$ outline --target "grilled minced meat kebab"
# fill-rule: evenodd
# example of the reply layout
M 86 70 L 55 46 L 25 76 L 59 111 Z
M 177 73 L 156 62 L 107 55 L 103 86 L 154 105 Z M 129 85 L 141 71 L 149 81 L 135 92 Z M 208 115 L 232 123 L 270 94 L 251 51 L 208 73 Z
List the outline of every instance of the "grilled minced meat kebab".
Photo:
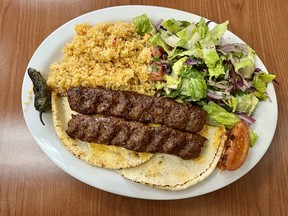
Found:
M 70 106 L 71 109 L 79 113 L 86 114 L 101 114 L 123 118 L 127 120 L 135 121 L 145 123 L 155 123 L 168 126 L 177 129 L 189 132 L 197 132 L 202 129 L 207 119 L 207 112 L 201 109 L 201 108 L 183 103 L 179 103 L 171 99 L 149 96 L 128 91 L 110 91 L 99 88 L 89 88 L 75 87 L 67 91 L 67 95 Z
M 207 139 L 197 134 L 185 132 L 173 129 L 166 126 L 152 127 L 146 125 L 138 122 L 129 121 L 119 118 L 108 116 L 92 116 L 80 114 L 73 115 L 68 124 L 67 134 L 74 139 L 78 139 L 83 141 L 92 142 L 121 147 L 137 152 L 160 153 L 165 153 L 175 155 L 185 159 L 190 159 L 198 157 L 206 140 Z

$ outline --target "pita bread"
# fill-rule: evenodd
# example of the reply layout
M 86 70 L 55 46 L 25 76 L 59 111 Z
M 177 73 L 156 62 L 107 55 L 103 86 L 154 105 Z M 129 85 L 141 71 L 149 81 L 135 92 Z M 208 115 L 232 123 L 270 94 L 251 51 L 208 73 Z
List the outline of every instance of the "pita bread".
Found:
M 152 159 L 145 163 L 136 167 L 132 168 L 118 170 L 117 172 L 127 179 L 161 189 L 166 190 L 181 190 L 189 187 L 203 180 L 211 174 L 215 168 L 221 156 L 225 142 L 227 138 L 226 134 L 226 130 L 224 126 L 218 127 L 209 126 L 205 125 L 203 129 L 199 134 L 207 138 L 207 140 L 202 149 L 200 157 L 192 160 L 184 160 L 176 156 L 165 154 L 156 154 Z
M 127 168 L 137 166 L 151 159 L 154 154 L 146 153 L 139 153 L 125 149 L 125 148 L 94 143 L 89 143 L 78 140 L 73 139 L 67 135 L 66 131 L 67 129 L 68 122 L 71 118 L 71 114 L 76 114 L 70 108 L 67 97 L 60 97 L 54 92 L 52 92 L 52 108 L 53 120 L 56 133 L 59 138 L 66 148 L 71 152 L 77 157 L 82 160 L 92 165 L 105 168 L 114 169 Z
M 199 134 L 208 139 L 202 148 L 200 157 L 192 160 L 184 160 L 176 156 L 165 154 L 161 154 L 139 153 L 128 150 L 124 148 L 93 143 L 89 143 L 73 139 L 67 135 L 66 131 L 68 123 L 72 114 L 77 114 L 70 109 L 67 97 L 60 97 L 54 92 L 52 92 L 52 109 L 54 125 L 57 135 L 66 148 L 77 157 L 91 165 L 104 168 L 114 169 L 125 178 L 130 180 L 163 190 L 180 190 L 185 189 L 204 180 L 213 172 L 221 156 L 227 136 L 225 126 L 217 127 L 205 125 Z

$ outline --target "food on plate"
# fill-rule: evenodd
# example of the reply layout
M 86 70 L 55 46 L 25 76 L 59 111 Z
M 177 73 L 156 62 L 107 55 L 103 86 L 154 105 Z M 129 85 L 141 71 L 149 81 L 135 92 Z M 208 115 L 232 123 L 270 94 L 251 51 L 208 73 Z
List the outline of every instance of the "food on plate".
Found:
M 242 120 L 241 120 L 234 126 L 230 132 L 221 158 L 218 165 L 221 170 L 226 170 L 233 171 L 238 169 L 243 165 L 246 160 L 248 154 L 249 148 L 249 130 L 246 122 Z
M 221 114 L 225 112 L 212 112 L 214 117 L 219 114 L 218 122 L 214 120 L 208 111 L 208 118 L 209 124 L 217 126 L 223 124 L 232 119 L 233 124 L 229 129 L 235 125 L 239 121 L 234 121 L 235 118 L 244 120 L 251 126 L 255 121 L 253 114 L 260 101 L 265 101 L 269 96 L 266 91 L 268 83 L 275 79 L 275 75 L 269 74 L 256 67 L 256 52 L 246 44 L 235 43 L 227 44 L 223 38 L 228 26 L 228 21 L 214 26 L 210 21 L 206 22 L 202 17 L 197 23 L 188 21 L 178 20 L 172 18 L 158 22 L 155 29 L 143 28 L 148 32 L 152 32 L 151 42 L 153 47 L 151 69 L 152 77 L 157 76 L 155 83 L 157 90 L 160 95 L 182 101 L 193 102 L 205 108 L 212 101 L 217 110 L 223 109 L 229 113 L 225 118 L 221 118 Z M 142 15 L 137 18 L 136 26 L 149 26 L 150 19 L 145 15 Z M 249 131 L 251 147 L 257 141 L 257 135 L 250 129 Z
M 117 170 L 122 176 L 130 180 L 164 190 L 183 190 L 204 180 L 213 172 L 221 156 L 226 138 L 226 130 L 224 126 L 217 127 L 213 126 L 205 125 L 199 134 L 205 137 L 207 140 L 204 145 L 198 158 L 190 160 L 183 160 L 180 158 L 172 155 L 164 154 L 157 154 L 148 161 L 136 167 Z
M 62 60 L 52 64 L 47 83 L 52 92 L 52 112 L 55 131 L 65 147 L 77 157 L 92 165 L 116 170 L 125 178 L 164 190 L 180 190 L 191 186 L 207 178 L 214 170 L 218 162 L 228 170 L 238 169 L 245 161 L 248 153 L 249 145 L 253 146 L 258 136 L 248 127 L 255 122 L 253 114 L 259 103 L 270 98 L 266 91 L 267 85 L 276 77 L 260 70 L 255 64 L 256 53 L 248 45 L 238 44 L 226 44 L 222 37 L 227 29 L 228 21 L 210 28 L 211 24 L 202 18 L 197 23 L 172 19 L 160 20 L 155 24 L 144 14 L 134 18 L 132 23 L 118 22 L 106 22 L 91 26 L 86 23 L 75 25 L 76 34 L 72 41 L 66 44 L 63 49 L 64 56 Z M 227 130 L 229 135 L 227 143 Z
M 79 24 L 75 26 L 76 34 L 72 41 L 66 44 L 63 48 L 64 57 L 58 62 L 53 63 L 47 81 L 48 86 L 52 89 L 52 108 L 53 120 L 57 135 L 64 144 L 74 155 L 90 164 L 101 167 L 116 169 L 134 166 L 141 164 L 150 159 L 154 155 L 147 153 L 137 153 L 120 147 L 103 145 L 102 144 L 82 142 L 71 138 L 66 133 L 68 122 L 71 117 L 72 112 L 69 107 L 66 93 L 68 89 L 78 86 L 89 87 L 101 87 L 107 89 L 135 91 L 142 94 L 151 95 L 155 95 L 155 90 L 154 83 L 150 81 L 147 72 L 149 63 L 151 60 L 149 35 L 139 38 L 134 24 L 122 22 L 105 22 L 92 26 L 87 23 Z
M 53 121 L 56 133 L 59 138 L 66 148 L 74 155 L 78 158 L 94 166 L 112 169 L 117 169 L 131 167 L 139 165 L 145 162 L 151 158 L 154 154 L 146 153 L 140 153 L 128 150 L 124 148 L 120 147 L 104 145 L 95 143 L 91 143 L 85 142 L 71 138 L 66 132 L 68 128 L 68 123 L 71 118 L 71 115 L 76 113 L 70 109 L 68 102 L 67 97 L 62 97 L 58 96 L 56 92 L 52 92 L 52 109 Z
M 65 97 L 67 89 L 78 86 L 91 87 L 101 86 L 107 89 L 122 90 L 128 90 L 137 92 L 142 94 L 155 95 L 155 90 L 154 83 L 149 80 L 149 76 L 147 72 L 151 58 L 150 48 L 151 46 L 149 33 L 140 38 L 136 32 L 134 23 L 118 22 L 105 22 L 92 26 L 87 23 L 79 24 L 75 26 L 76 34 L 72 41 L 66 44 L 63 48 L 64 57 L 61 61 L 53 63 L 48 78 L 47 83 L 54 91 Z
M 198 134 L 184 132 L 164 126 L 154 126 L 152 127 L 138 122 L 128 121 L 123 119 L 110 116 L 103 116 L 99 115 L 95 116 L 91 116 L 82 114 L 73 115 L 68 124 L 67 134 L 72 138 L 88 142 L 93 142 L 122 147 L 136 152 L 159 153 L 163 153 L 175 155 L 184 159 L 191 159 L 199 157 L 202 148 L 206 139 Z
M 196 132 L 201 130 L 207 119 L 207 112 L 200 108 L 186 103 L 179 103 L 174 100 L 164 98 L 145 95 L 129 91 L 119 91 L 107 90 L 99 88 L 87 88 L 78 87 L 67 90 L 67 95 L 70 107 L 74 111 L 85 114 L 101 114 L 114 116 L 127 119 L 128 120 L 146 123 L 154 123 L 168 126 L 177 129 L 189 132 Z
M 51 110 L 51 93 L 49 87 L 48 87 L 45 79 L 38 70 L 31 68 L 28 68 L 28 74 L 33 84 L 34 100 L 34 106 L 37 111 L 39 111 L 40 120 L 43 125 L 45 125 L 45 124 L 42 118 L 42 113 L 48 111 L 50 108 Z

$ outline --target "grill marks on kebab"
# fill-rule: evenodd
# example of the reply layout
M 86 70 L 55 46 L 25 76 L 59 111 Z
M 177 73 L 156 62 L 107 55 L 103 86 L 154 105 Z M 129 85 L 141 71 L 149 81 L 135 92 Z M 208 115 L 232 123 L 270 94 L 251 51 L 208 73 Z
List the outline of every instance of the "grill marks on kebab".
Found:
M 70 106 L 71 109 L 79 113 L 86 114 L 101 114 L 123 118 L 127 120 L 145 123 L 154 123 L 168 126 L 180 130 L 190 132 L 199 132 L 203 127 L 207 118 L 207 113 L 203 110 L 201 108 L 183 103 L 179 103 L 171 99 L 149 96 L 128 91 L 109 91 L 99 88 L 88 88 L 76 87 L 67 91 L 67 95 Z
M 108 116 L 92 116 L 80 114 L 72 115 L 72 119 L 68 122 L 68 128 L 67 132 L 69 136 L 83 141 L 101 143 L 121 147 L 138 152 L 159 153 L 165 153 L 175 155 L 180 157 L 183 159 L 191 159 L 199 156 L 206 138 L 196 134 L 184 132 L 167 127 L 168 126 L 151 127 L 138 122 L 126 121 L 124 119 Z
M 137 152 L 164 153 L 175 155 L 185 159 L 192 159 L 198 157 L 206 140 L 207 139 L 193 132 L 197 132 L 201 130 L 206 122 L 207 114 L 205 111 L 197 107 L 177 102 L 173 100 L 169 99 L 153 97 L 128 91 L 109 91 L 99 88 L 87 88 L 77 87 L 67 91 L 67 96 L 71 110 L 81 113 L 73 116 L 68 125 L 67 132 L 69 136 L 79 140 L 123 147 Z M 158 127 L 151 127 L 144 124 L 146 123 L 156 123 L 162 125 Z M 87 114 L 102 114 L 93 117 Z

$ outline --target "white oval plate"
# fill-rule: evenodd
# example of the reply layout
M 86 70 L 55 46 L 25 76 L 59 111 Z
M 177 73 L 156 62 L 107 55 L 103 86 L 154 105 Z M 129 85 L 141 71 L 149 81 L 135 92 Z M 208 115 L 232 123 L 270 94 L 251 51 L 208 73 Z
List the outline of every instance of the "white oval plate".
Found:
M 259 139 L 254 147 L 250 149 L 246 163 L 238 171 L 220 173 L 217 168 L 210 176 L 202 182 L 185 190 L 172 192 L 154 189 L 147 186 L 132 182 L 123 178 L 113 170 L 104 169 L 91 166 L 73 156 L 62 144 L 57 137 L 54 130 L 51 112 L 42 114 L 46 125 L 45 127 L 40 123 L 39 114 L 34 108 L 33 102 L 31 98 L 31 88 L 32 84 L 28 76 L 26 70 L 22 88 L 22 107 L 26 123 L 33 136 L 41 148 L 53 162 L 65 171 L 74 177 L 94 187 L 113 193 L 126 196 L 138 198 L 161 200 L 169 200 L 193 197 L 211 192 L 224 187 L 240 178 L 248 172 L 258 163 L 269 147 L 275 132 L 278 116 L 276 95 L 273 85 L 269 83 L 268 92 L 272 102 L 261 102 L 255 113 L 256 122 L 251 128 L 259 135 Z M 61 50 L 65 43 L 71 41 L 75 34 L 73 29 L 75 24 L 87 22 L 93 25 L 105 21 L 124 21 L 131 22 L 133 17 L 146 13 L 155 22 L 161 18 L 166 19 L 173 18 L 181 20 L 186 20 L 198 22 L 200 17 L 190 13 L 168 8 L 145 6 L 122 6 L 118 7 L 107 8 L 87 13 L 68 22 L 49 35 L 38 48 L 32 57 L 27 67 L 32 67 L 41 71 L 46 78 L 49 71 L 50 64 L 56 61 L 60 61 L 63 56 Z M 245 43 L 231 32 L 227 31 L 224 36 L 228 43 L 235 42 Z M 265 71 L 268 71 L 261 60 L 257 57 L 255 65 Z M 210 27 L 216 23 L 209 23 Z

